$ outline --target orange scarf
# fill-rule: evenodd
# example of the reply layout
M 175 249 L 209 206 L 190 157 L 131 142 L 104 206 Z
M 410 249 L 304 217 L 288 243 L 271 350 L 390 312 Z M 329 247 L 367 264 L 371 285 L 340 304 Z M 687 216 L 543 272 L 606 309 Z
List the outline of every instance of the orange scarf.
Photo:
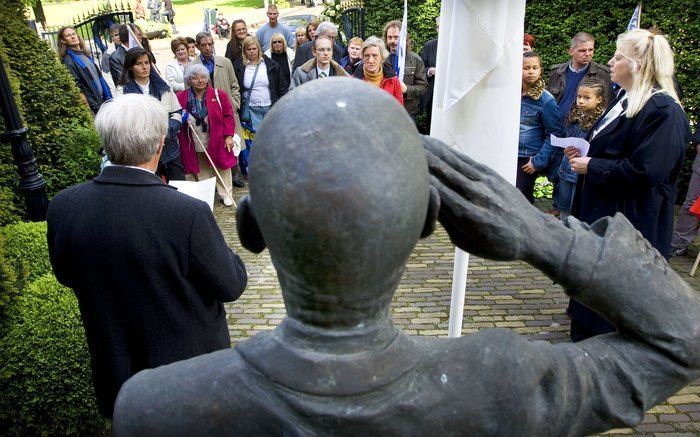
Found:
M 380 68 L 378 72 L 373 74 L 369 72 L 363 67 L 363 71 L 365 80 L 366 81 L 378 87 L 379 87 L 383 78 L 383 69 L 381 65 Z

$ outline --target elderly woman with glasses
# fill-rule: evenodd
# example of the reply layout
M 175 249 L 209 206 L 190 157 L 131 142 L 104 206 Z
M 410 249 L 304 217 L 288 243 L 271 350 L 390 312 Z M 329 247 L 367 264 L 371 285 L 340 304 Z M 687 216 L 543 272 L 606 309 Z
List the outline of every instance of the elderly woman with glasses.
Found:
M 203 64 L 190 64 L 185 68 L 184 79 L 189 88 L 177 93 L 178 100 L 184 109 L 183 124 L 178 136 L 180 144 L 182 162 L 189 179 L 200 180 L 217 177 L 216 190 L 225 206 L 229 207 L 233 205 L 231 168 L 237 164 L 237 158 L 233 152 L 235 128 L 234 111 L 230 100 L 224 90 L 212 88 L 209 84 L 209 71 Z
M 385 46 L 384 41 L 374 36 L 370 36 L 362 45 L 360 53 L 363 62 L 362 67 L 355 70 L 354 77 L 361 79 L 373 85 L 377 86 L 393 95 L 402 106 L 403 104 L 403 93 L 401 89 L 401 84 L 399 80 L 390 64 L 386 62 L 389 56 L 389 53 Z
M 234 69 L 238 82 L 241 87 L 242 100 L 241 109 L 241 122 L 248 124 L 256 132 L 265 115 L 276 102 L 280 98 L 288 92 L 288 85 L 282 77 L 282 69 L 278 64 L 263 53 L 260 43 L 256 37 L 247 37 L 243 43 L 243 57 L 236 62 Z
M 291 74 L 295 53 L 292 49 L 288 47 L 284 36 L 280 33 L 276 33 L 272 36 L 270 49 L 265 51 L 265 55 L 273 60 L 280 66 L 282 75 L 288 89 L 291 78 Z

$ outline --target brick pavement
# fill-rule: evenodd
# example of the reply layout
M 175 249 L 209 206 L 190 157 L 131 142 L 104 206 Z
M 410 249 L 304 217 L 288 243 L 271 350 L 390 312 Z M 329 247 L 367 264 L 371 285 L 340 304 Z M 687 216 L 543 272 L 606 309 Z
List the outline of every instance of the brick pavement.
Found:
M 471 256 L 470 260 L 464 316 L 463 335 L 483 328 L 504 327 L 534 338 L 554 342 L 568 341 L 569 317 L 564 313 L 568 300 L 562 289 L 537 270 L 522 262 L 495 262 Z M 409 334 L 436 337 L 447 337 L 454 248 L 444 230 L 440 226 L 432 237 L 419 242 L 409 260 L 401 282 L 394 297 L 392 308 L 395 323 Z M 286 314 L 275 272 L 267 250 L 257 256 L 242 249 L 235 232 L 235 211 L 217 204 L 215 211 L 216 218 L 229 244 L 241 255 L 249 271 L 248 289 L 240 299 L 227 307 L 229 329 L 233 343 L 246 339 L 260 331 L 273 329 Z M 648 411 L 642 424 L 633 429 L 622 429 L 611 431 L 605 435 L 669 436 L 700 435 L 700 379 L 661 404 Z M 700 279 L 690 278 L 688 274 L 695 256 L 672 258 L 671 266 L 697 290 Z M 237 190 L 236 198 L 247 192 L 247 188 Z M 691 254 L 698 254 L 698 245 L 691 247 Z

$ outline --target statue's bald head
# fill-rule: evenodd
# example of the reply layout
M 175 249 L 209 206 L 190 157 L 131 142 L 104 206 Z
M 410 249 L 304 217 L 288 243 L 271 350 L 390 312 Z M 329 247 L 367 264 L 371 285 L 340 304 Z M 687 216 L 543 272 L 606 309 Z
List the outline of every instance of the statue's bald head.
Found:
M 407 259 L 424 229 L 429 203 L 428 170 L 420 137 L 403 107 L 388 93 L 356 79 L 331 78 L 309 82 L 278 102 L 266 116 L 255 139 L 250 168 L 250 203 L 243 206 L 255 219 L 278 273 L 289 315 L 308 323 L 325 326 L 355 326 L 387 315 L 390 301 Z M 243 241 L 247 229 L 238 228 Z

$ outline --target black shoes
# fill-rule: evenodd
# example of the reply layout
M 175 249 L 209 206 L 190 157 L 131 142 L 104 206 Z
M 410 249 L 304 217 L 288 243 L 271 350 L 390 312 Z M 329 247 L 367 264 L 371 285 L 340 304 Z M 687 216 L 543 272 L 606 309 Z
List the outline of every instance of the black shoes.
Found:
M 686 248 L 679 248 L 671 247 L 670 256 L 670 257 L 679 256 L 686 256 L 688 253 L 688 249 Z
M 245 183 L 237 178 L 234 178 L 232 181 L 232 185 L 235 187 L 239 188 L 243 188 L 245 185 Z

